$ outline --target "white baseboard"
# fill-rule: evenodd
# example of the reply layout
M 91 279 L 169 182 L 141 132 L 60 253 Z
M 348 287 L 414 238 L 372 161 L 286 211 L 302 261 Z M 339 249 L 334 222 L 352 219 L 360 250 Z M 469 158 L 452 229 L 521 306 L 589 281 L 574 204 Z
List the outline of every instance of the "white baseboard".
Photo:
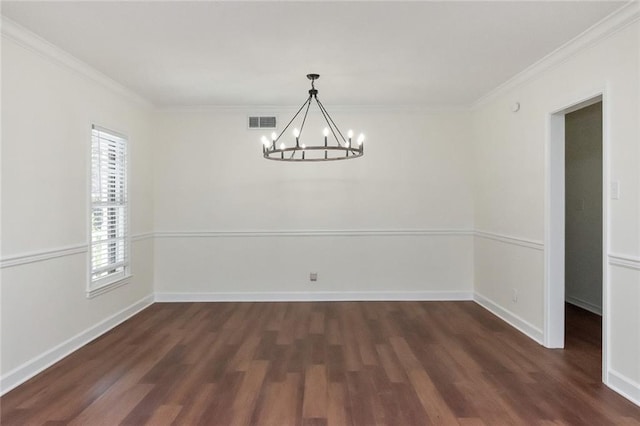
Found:
M 607 375 L 607 381 L 606 385 L 635 404 L 640 406 L 640 384 L 626 377 L 620 373 L 610 369 Z
M 435 291 L 408 291 L 404 292 L 376 291 L 369 291 L 365 292 L 205 292 L 199 293 L 155 292 L 155 302 L 259 302 L 336 301 L 456 301 L 473 300 L 473 293 L 462 291 L 445 292 Z
M 475 292 L 474 294 L 473 300 L 480 305 L 510 325 L 540 344 L 543 345 L 544 337 L 543 331 L 517 315 L 505 309 L 489 299 Z
M 569 296 L 565 296 L 566 302 L 588 311 L 597 315 L 602 316 L 602 307 L 583 300 L 581 299 Z
M 28 361 L 4 375 L 0 380 L 0 395 L 4 394 L 33 377 L 42 371 L 80 348 L 123 322 L 147 307 L 151 305 L 154 301 L 153 295 L 151 294 L 138 301 L 91 327 L 85 330 L 47 351 Z

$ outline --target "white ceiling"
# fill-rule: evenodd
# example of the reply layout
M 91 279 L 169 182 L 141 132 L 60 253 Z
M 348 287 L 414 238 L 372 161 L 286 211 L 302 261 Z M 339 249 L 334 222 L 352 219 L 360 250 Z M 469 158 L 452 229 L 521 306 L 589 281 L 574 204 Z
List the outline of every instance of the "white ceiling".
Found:
M 184 1 L 162 2 L 57 2 L 2 1 L 2 14 L 63 49 L 157 105 L 295 105 L 304 102 L 308 87 L 307 72 L 322 74 L 317 86 L 326 105 L 454 106 L 468 105 L 591 26 L 624 4 L 612 1 L 464 2 L 188 2 Z

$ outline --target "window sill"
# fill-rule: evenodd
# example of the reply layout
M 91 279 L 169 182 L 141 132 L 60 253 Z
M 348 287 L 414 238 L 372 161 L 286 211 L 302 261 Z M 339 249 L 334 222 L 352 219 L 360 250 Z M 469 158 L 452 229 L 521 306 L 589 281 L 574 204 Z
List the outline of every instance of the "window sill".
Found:
M 86 295 L 87 298 L 90 299 L 108 292 L 112 290 L 122 286 L 130 283 L 132 275 L 127 275 L 111 282 L 107 283 L 95 288 L 87 290 Z

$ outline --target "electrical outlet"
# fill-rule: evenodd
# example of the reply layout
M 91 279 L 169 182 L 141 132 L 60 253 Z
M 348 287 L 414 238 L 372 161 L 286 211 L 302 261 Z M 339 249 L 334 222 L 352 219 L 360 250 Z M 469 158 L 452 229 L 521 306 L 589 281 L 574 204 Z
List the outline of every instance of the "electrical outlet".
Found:
M 310 281 L 314 282 L 317 281 L 318 277 L 318 274 L 315 272 L 311 272 L 309 276 Z
M 519 302 L 518 301 L 518 290 L 514 288 L 513 290 L 512 288 L 512 301 L 515 303 Z

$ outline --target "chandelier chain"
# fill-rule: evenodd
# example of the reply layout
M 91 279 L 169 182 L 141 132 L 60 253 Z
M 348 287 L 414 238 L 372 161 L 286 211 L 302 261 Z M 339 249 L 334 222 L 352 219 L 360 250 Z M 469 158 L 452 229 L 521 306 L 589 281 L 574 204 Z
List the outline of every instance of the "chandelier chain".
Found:
M 310 95 L 309 97 L 302 105 L 293 117 L 285 127 L 281 133 L 277 137 L 273 142 L 275 147 L 275 143 L 279 141 L 279 140 L 292 123 L 302 110 L 307 103 L 310 103 L 311 97 Z
M 299 133 L 299 137 L 301 137 L 303 132 L 305 123 L 307 118 L 308 113 L 311 105 L 312 99 L 311 100 L 312 97 L 310 95 L 307 105 L 301 126 Z
M 325 108 L 323 104 L 316 97 L 316 101 L 318 104 L 325 117 L 328 117 L 328 123 L 330 120 L 330 122 L 337 131 L 341 138 L 344 144 L 346 145 L 346 140 L 336 124 L 328 112 Z M 334 136 L 335 138 L 339 145 L 341 143 L 340 142 L 334 132 Z M 333 133 L 333 128 L 332 131 Z

